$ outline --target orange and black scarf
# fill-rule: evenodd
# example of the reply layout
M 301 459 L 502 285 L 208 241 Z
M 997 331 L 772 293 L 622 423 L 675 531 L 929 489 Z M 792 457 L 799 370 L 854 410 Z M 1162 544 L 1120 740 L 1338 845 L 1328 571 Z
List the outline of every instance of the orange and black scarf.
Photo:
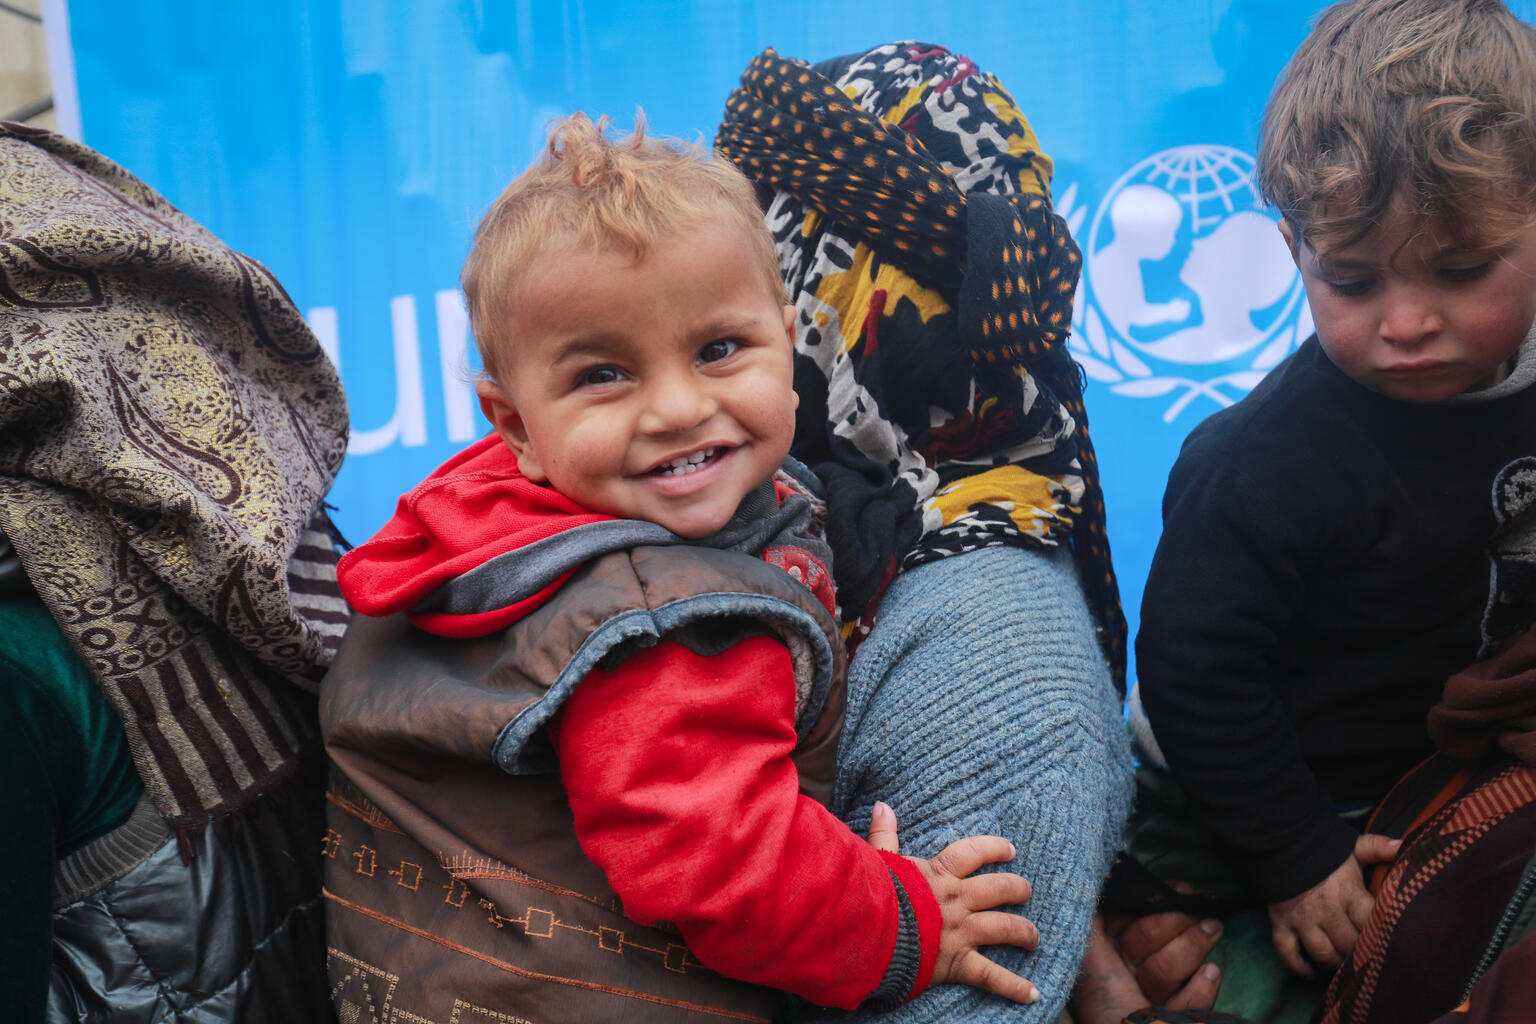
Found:
M 716 147 L 762 186 L 785 280 L 798 310 L 796 384 L 801 397 L 794 453 L 826 483 L 838 589 L 852 646 L 868 631 L 880 593 L 896 571 L 981 547 L 1071 545 L 1117 681 L 1124 679 L 1125 625 L 1106 538 L 1104 504 L 1082 396 L 1082 378 L 1066 347 L 1081 254 L 1048 198 L 1052 165 L 1005 89 L 967 60 L 931 44 L 897 43 L 814 67 L 766 51 L 752 61 L 729 100 Z

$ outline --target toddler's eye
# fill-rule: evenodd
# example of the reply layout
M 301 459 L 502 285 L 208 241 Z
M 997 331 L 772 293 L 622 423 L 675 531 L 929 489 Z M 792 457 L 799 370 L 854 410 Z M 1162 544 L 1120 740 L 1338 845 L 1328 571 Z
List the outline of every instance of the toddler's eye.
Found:
M 1443 267 L 1438 270 L 1438 274 L 1443 279 L 1455 283 L 1463 283 L 1476 280 L 1486 274 L 1492 265 L 1490 261 L 1470 266 L 1455 266 Z
M 739 348 L 740 343 L 735 339 L 717 339 L 706 344 L 700 351 L 699 360 L 705 363 L 716 362 L 727 358 Z
M 611 367 L 593 367 L 582 372 L 579 379 L 580 384 L 586 386 L 599 386 L 614 383 L 621 379 L 620 372 Z
M 1355 297 L 1365 294 L 1375 283 L 1371 278 L 1346 281 L 1326 281 L 1330 291 L 1336 295 L 1344 297 Z

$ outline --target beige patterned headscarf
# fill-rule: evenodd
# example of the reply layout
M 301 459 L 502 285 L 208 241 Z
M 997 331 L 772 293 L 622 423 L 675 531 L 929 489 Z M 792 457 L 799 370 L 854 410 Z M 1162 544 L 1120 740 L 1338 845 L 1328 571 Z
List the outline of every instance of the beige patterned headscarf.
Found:
M 313 739 L 313 696 L 346 620 L 335 588 L 333 547 L 321 502 L 346 452 L 347 414 L 338 376 L 282 287 L 263 267 L 229 248 L 119 166 L 77 143 L 38 129 L 0 122 L 0 524 L 38 593 L 124 722 L 135 764 L 160 812 L 184 833 L 226 815 L 285 778 Z

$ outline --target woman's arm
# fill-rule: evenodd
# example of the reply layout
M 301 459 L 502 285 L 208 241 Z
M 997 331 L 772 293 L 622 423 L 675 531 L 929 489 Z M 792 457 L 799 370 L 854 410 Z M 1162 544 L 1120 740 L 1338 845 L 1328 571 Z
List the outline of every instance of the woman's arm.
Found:
M 848 713 L 840 754 L 833 809 L 852 828 L 864 828 L 876 799 L 892 805 L 901 823 L 904 852 L 926 857 L 966 834 L 994 834 L 1012 840 L 1019 854 L 1009 867 L 1033 883 L 1028 915 L 1040 930 L 1038 950 L 989 949 L 993 960 L 1035 982 L 1043 997 L 1033 1006 L 1010 1005 L 975 989 L 939 986 L 887 1014 L 855 1014 L 860 1022 L 1054 1021 L 1070 992 L 1087 939 L 1090 918 L 1129 807 L 1132 763 L 1118 695 L 1112 686 L 1069 554 L 993 547 L 929 563 L 897 576 L 883 597 L 873 631 L 856 653 L 850 669 Z

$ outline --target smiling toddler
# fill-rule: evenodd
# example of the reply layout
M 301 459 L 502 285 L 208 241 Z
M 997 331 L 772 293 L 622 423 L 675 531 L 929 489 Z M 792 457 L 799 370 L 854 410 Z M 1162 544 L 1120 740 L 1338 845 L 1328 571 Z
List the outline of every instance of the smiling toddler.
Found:
M 978 945 L 1037 941 L 1029 921 L 991 908 L 1028 899 L 1028 883 L 1014 874 L 971 872 L 1014 855 L 1002 838 L 963 838 L 931 862 L 894 854 L 894 816 L 881 807 L 868 844 L 826 811 L 841 719 L 844 654 L 836 628 L 828 549 L 816 536 L 814 488 L 784 470 L 794 430 L 792 318 L 753 188 L 729 163 L 642 133 L 618 140 L 579 114 L 557 126 L 544 157 L 505 191 L 481 224 L 462 278 L 486 373 L 477 389 L 494 433 L 445 464 L 401 500 L 393 521 L 342 561 L 342 590 L 358 613 L 323 692 L 322 717 L 333 766 L 327 884 L 332 978 L 339 1007 L 445 1021 L 463 1005 L 536 1021 L 768 1019 L 789 991 L 823 1006 L 893 1005 L 940 981 L 971 983 L 1025 1003 L 1038 997 L 1032 985 L 985 960 Z M 389 976 L 387 1000 L 367 983 Z

